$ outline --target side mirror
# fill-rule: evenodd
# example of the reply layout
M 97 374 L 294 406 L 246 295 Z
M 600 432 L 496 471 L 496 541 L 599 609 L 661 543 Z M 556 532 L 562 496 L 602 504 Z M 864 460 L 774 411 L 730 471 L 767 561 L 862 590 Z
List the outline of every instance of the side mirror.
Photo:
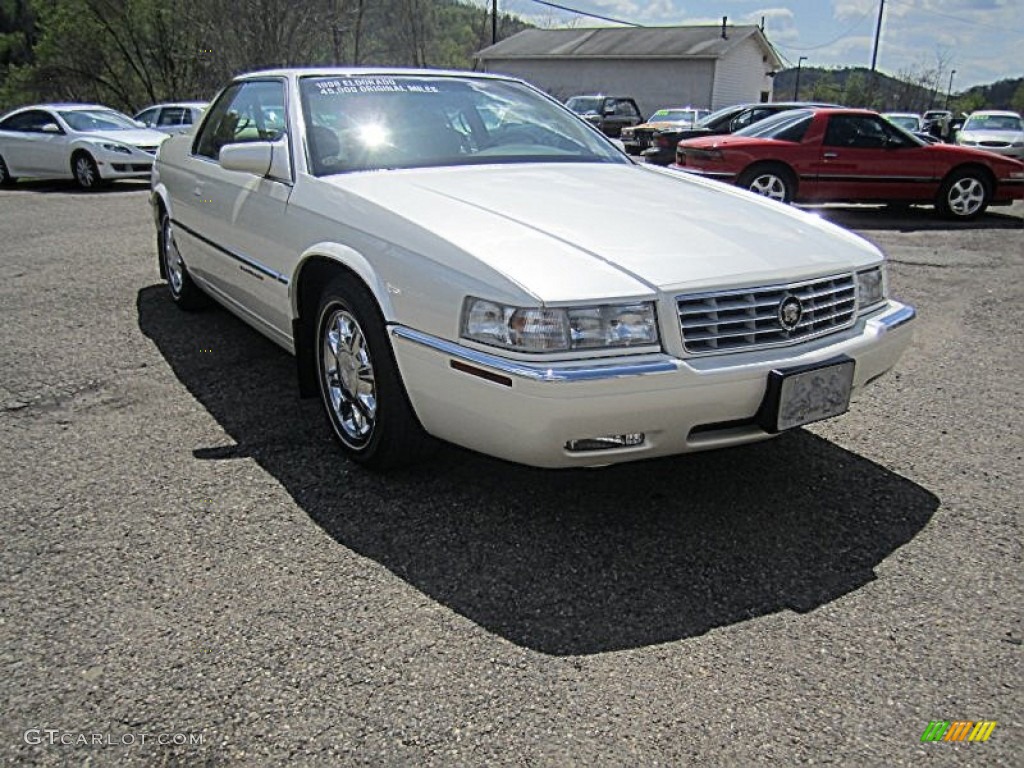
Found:
M 287 183 L 292 181 L 288 136 L 284 135 L 275 142 L 264 141 L 228 144 L 222 147 L 219 154 L 219 162 L 224 169 L 243 172 Z
M 60 134 L 64 132 L 60 128 L 56 123 L 50 122 L 52 123 L 47 123 L 42 126 L 41 132 L 51 134 Z
M 223 145 L 219 154 L 219 161 L 223 169 L 249 173 L 262 177 L 267 175 L 270 169 L 273 157 L 273 144 L 261 141 Z

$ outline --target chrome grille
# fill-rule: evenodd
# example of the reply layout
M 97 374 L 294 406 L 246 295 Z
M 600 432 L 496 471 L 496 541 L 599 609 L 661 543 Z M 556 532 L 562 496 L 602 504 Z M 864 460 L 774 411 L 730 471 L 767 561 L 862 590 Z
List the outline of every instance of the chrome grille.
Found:
M 1005 141 L 989 140 L 984 140 L 979 142 L 979 146 L 996 147 L 1006 147 L 1010 146 L 1010 142 Z
M 704 354 L 745 351 L 794 343 L 827 334 L 852 325 L 855 317 L 856 303 L 855 279 L 851 273 L 790 284 L 676 297 L 684 347 L 691 354 Z M 790 331 L 784 326 L 780 317 L 780 304 L 791 295 L 799 300 L 802 312 L 796 325 Z

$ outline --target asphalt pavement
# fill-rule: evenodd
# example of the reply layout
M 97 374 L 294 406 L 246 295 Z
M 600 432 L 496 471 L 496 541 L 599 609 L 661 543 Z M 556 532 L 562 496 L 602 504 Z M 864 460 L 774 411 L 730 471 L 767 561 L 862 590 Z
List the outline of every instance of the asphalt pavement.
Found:
M 891 292 L 919 308 L 918 338 L 895 370 L 857 398 L 849 415 L 754 446 L 595 470 L 545 471 L 514 466 L 448 446 L 414 470 L 376 476 L 349 463 L 335 449 L 317 403 L 297 399 L 292 358 L 221 309 L 186 315 L 171 305 L 159 280 L 146 186 L 126 182 L 89 195 L 62 184 L 31 184 L 0 192 L 0 573 L 0 765 L 341 765 L 732 766 L 768 764 L 1019 766 L 1024 755 L 1021 659 L 1024 339 L 1024 205 L 995 209 L 974 226 L 941 222 L 927 209 L 827 208 L 822 215 L 871 239 L 889 253 Z M 986 743 L 922 743 L 921 734 L 933 720 L 998 721 Z

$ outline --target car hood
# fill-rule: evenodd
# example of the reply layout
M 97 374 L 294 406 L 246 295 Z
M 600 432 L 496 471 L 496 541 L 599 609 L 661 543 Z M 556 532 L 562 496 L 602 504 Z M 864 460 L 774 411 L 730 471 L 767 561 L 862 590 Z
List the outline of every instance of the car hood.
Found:
M 168 134 L 150 129 L 132 129 L 130 130 L 98 131 L 85 132 L 78 134 L 78 138 L 107 141 L 140 147 L 158 145 L 168 138 Z
M 668 121 L 652 121 L 636 126 L 636 128 L 660 130 L 669 129 L 687 129 L 693 126 L 690 122 Z
M 960 131 L 958 140 L 985 141 L 994 141 L 1010 143 L 1024 141 L 1024 132 L 1008 130 L 1007 131 L 997 130 L 982 130 L 980 131 Z
M 856 236 L 809 214 L 735 188 L 676 172 L 636 165 L 602 164 L 528 164 L 358 173 L 328 177 L 325 181 L 454 245 L 457 250 L 492 268 L 543 302 L 638 295 L 730 285 L 740 286 L 823 275 L 879 261 L 880 251 Z M 413 239 L 400 245 L 422 251 Z

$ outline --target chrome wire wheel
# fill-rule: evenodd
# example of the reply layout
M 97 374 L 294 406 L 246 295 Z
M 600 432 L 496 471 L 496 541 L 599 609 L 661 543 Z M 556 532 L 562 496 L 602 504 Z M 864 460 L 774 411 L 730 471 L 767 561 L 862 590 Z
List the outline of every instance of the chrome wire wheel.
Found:
M 169 217 L 165 214 L 162 221 L 161 236 L 163 257 L 168 283 L 173 296 L 179 296 L 182 292 L 184 281 L 184 264 L 174 239 L 173 228 Z
M 980 180 L 970 175 L 957 180 L 951 185 L 947 194 L 947 200 L 949 211 L 958 217 L 969 217 L 975 215 L 982 207 L 986 198 L 986 188 Z
M 753 192 L 777 201 L 786 202 L 787 198 L 787 190 L 785 182 L 778 176 L 772 173 L 764 173 L 756 175 L 747 188 Z
M 377 387 L 374 368 L 364 333 L 356 319 L 348 310 L 337 308 L 332 311 L 322 327 L 321 338 L 321 372 L 324 390 L 332 413 L 332 418 L 344 443 L 355 450 L 366 445 L 372 437 L 377 420 Z

